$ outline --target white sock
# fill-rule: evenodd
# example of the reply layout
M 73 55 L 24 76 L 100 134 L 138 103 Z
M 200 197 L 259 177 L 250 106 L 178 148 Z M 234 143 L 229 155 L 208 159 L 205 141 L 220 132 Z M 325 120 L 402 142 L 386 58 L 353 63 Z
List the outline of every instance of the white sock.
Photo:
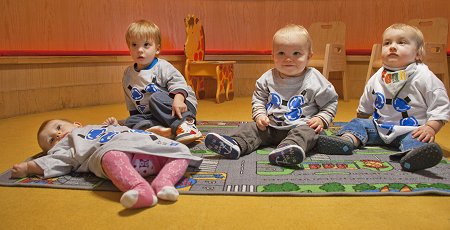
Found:
M 120 200 L 120 203 L 126 208 L 131 208 L 137 203 L 139 195 L 139 192 L 136 190 L 129 190 L 123 194 Z M 153 199 L 153 203 L 150 205 L 152 206 L 156 205 L 158 200 L 156 196 L 152 195 Z
M 136 203 L 138 199 L 138 195 L 139 195 L 138 191 L 134 190 L 130 190 L 126 192 L 121 196 L 120 202 L 125 208 L 129 208 L 133 207 Z
M 172 201 L 176 201 L 179 195 L 179 193 L 177 189 L 175 187 L 171 186 L 165 186 L 157 193 L 157 197 L 164 200 Z

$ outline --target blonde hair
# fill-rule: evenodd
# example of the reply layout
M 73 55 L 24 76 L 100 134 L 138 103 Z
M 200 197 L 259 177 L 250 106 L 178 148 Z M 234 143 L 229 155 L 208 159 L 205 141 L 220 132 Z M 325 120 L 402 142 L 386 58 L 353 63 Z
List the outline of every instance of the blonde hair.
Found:
M 273 40 L 274 42 L 276 37 L 289 34 L 290 35 L 296 35 L 300 36 L 298 38 L 302 37 L 302 36 L 307 39 L 306 40 L 308 46 L 308 50 L 311 55 L 312 53 L 312 40 L 308 32 L 303 26 L 294 24 L 289 24 L 281 28 L 277 31 L 276 32 L 273 37 Z
M 393 30 L 391 29 L 400 30 L 405 32 L 409 32 L 414 36 L 412 37 L 417 46 L 417 56 L 416 61 L 418 62 L 422 62 L 425 54 L 424 41 L 424 36 L 423 34 L 417 27 L 405 24 L 400 23 L 396 23 L 386 28 L 383 33 L 383 37 L 388 30 Z
M 161 34 L 160 30 L 158 26 L 152 22 L 145 20 L 140 20 L 135 22 L 134 22 L 129 25 L 125 35 L 126 40 L 128 47 L 130 47 L 130 43 L 132 38 L 139 39 L 152 39 L 158 47 L 159 46 L 161 45 Z

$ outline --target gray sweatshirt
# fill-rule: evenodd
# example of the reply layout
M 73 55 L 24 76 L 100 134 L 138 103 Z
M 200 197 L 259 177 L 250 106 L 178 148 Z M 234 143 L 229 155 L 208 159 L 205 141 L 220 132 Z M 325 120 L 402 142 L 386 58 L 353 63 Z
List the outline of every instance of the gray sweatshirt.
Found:
M 305 125 L 308 120 L 313 117 L 319 117 L 324 123 L 327 128 L 336 114 L 338 101 L 338 96 L 332 84 L 318 71 L 314 68 L 308 67 L 303 75 L 298 77 L 286 77 L 282 78 L 278 70 L 274 69 L 269 70 L 262 75 L 257 81 L 255 90 L 252 99 L 252 116 L 254 120 L 261 115 L 265 115 L 269 117 L 271 126 L 278 129 L 291 129 L 299 125 Z

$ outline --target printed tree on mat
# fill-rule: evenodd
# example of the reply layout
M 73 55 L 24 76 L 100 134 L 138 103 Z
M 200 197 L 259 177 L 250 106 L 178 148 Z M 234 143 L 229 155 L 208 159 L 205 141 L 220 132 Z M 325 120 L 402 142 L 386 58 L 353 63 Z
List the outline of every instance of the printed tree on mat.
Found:
M 343 192 L 345 191 L 345 187 L 340 183 L 336 182 L 332 182 L 330 183 L 326 183 L 319 187 L 321 189 L 327 192 Z
M 354 190 L 359 192 L 363 191 L 374 190 L 376 189 L 376 187 L 367 183 L 360 183 L 362 184 L 358 184 L 354 186 L 353 187 Z
M 286 192 L 297 191 L 299 190 L 299 186 L 290 182 L 284 182 L 286 183 L 278 184 L 269 184 L 264 186 L 264 188 L 263 192 Z

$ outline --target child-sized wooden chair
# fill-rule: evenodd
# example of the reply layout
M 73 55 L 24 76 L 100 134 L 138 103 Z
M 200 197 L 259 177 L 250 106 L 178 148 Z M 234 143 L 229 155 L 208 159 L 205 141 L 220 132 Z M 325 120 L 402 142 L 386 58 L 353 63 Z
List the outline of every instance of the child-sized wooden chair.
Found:
M 420 29 L 424 36 L 425 43 L 424 45 L 425 51 L 425 55 L 423 61 L 429 68 L 433 73 L 439 77 L 444 84 L 448 92 L 450 89 L 449 80 L 449 75 L 447 57 L 448 33 L 448 20 L 445 18 L 432 18 L 428 19 L 412 19 L 407 23 Z
M 205 36 L 202 24 L 198 17 L 193 15 L 189 15 L 184 19 L 186 31 L 186 39 L 184 49 L 186 59 L 185 68 L 185 77 L 187 82 L 194 90 L 198 98 L 200 99 L 205 97 L 205 78 L 208 77 L 215 79 L 217 83 L 216 96 L 216 103 L 221 103 L 227 100 L 232 100 L 234 96 L 233 83 L 234 70 L 233 65 L 236 61 L 204 61 L 205 53 Z
M 448 69 L 447 54 L 448 25 L 448 20 L 444 18 L 432 18 L 428 19 L 413 19 L 408 22 L 408 24 L 416 27 L 423 33 L 425 42 L 424 46 L 425 50 L 425 54 L 423 61 L 430 69 L 435 74 L 442 80 L 447 90 L 450 90 L 450 82 Z M 374 72 L 382 66 L 381 57 L 381 50 L 382 48 L 381 44 L 374 44 L 372 50 L 369 66 L 366 78 L 366 83 L 370 78 Z
M 346 65 L 346 52 L 345 47 L 346 31 L 346 27 L 344 23 L 339 21 L 333 22 L 320 22 L 312 23 L 308 30 L 312 39 L 313 49 L 313 55 L 308 65 L 317 68 L 323 68 L 322 74 L 328 79 L 331 72 L 338 72 L 342 73 L 342 91 L 344 101 L 348 100 Z
M 372 47 L 368 70 L 366 77 L 366 82 L 370 79 L 373 74 L 380 68 L 382 67 L 381 55 L 382 45 L 380 44 L 374 44 Z

